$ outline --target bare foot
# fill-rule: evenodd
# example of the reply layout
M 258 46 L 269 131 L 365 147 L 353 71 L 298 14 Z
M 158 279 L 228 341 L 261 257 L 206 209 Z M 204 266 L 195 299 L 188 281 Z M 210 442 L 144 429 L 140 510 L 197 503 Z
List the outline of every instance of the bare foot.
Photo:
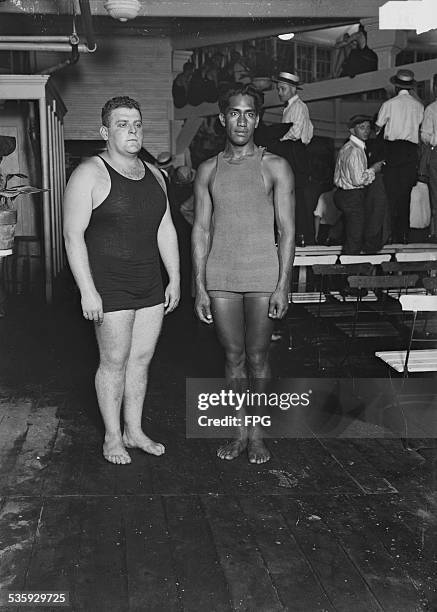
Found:
M 270 452 L 264 443 L 262 439 L 257 438 L 251 439 L 248 443 L 248 458 L 250 463 L 254 463 L 259 464 L 265 463 L 270 460 L 271 456 Z
M 111 463 L 116 464 L 122 465 L 131 463 L 131 457 L 127 452 L 121 438 L 120 434 L 106 434 L 103 446 L 103 455 L 106 460 Z
M 217 455 L 220 459 L 231 460 L 236 458 L 246 449 L 247 445 L 247 439 L 238 438 L 238 439 L 227 442 L 223 445 L 217 449 Z
M 149 454 L 159 456 L 165 453 L 165 448 L 163 444 L 155 442 L 147 436 L 140 430 L 139 432 L 131 433 L 124 432 L 123 437 L 123 442 L 126 448 L 138 448 Z

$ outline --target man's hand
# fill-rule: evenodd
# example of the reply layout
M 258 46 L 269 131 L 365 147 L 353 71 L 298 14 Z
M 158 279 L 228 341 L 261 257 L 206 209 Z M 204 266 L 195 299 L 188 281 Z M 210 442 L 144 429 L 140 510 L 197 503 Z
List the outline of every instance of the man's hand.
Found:
M 370 168 L 374 170 L 375 173 L 379 173 L 382 169 L 385 164 L 385 161 L 380 161 L 375 163 L 370 167 Z
M 173 282 L 175 283 L 170 282 L 167 286 L 165 290 L 165 299 L 164 306 L 165 308 L 164 313 L 165 315 L 171 312 L 178 306 L 180 298 L 180 286 L 178 282 Z
M 197 291 L 196 295 L 195 304 L 195 310 L 198 317 L 202 322 L 209 324 L 213 322 L 210 306 L 210 299 L 205 289 Z
M 82 295 L 81 300 L 82 309 L 84 318 L 88 320 L 93 321 L 99 325 L 103 323 L 104 316 L 103 311 L 102 299 L 97 291 L 91 293 Z
M 288 309 L 288 290 L 280 290 L 276 289 L 272 294 L 270 298 L 269 305 L 269 310 L 268 317 L 275 319 L 282 319 L 285 315 Z

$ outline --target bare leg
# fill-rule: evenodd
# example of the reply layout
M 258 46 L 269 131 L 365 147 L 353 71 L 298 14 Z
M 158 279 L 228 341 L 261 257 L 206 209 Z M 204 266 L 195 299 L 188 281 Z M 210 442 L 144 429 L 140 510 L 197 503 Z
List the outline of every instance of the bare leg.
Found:
M 247 376 L 245 364 L 244 331 L 244 315 L 243 300 L 222 298 L 211 298 L 212 313 L 218 338 L 225 351 L 225 376 L 227 383 L 231 389 L 237 392 L 245 391 L 241 387 L 247 385 Z M 231 460 L 239 456 L 247 448 L 247 430 L 246 426 L 240 426 L 238 438 L 218 447 L 217 456 L 222 459 Z
M 147 388 L 149 366 L 155 350 L 156 344 L 161 330 L 164 308 L 162 303 L 155 306 L 141 309 L 136 311 L 133 325 L 131 346 L 127 364 L 124 393 L 124 426 L 123 441 L 126 448 L 139 448 L 145 452 L 155 455 L 162 455 L 165 451 L 164 446 L 151 440 L 143 431 L 141 426 L 144 400 Z
M 271 376 L 268 354 L 270 340 L 274 325 L 274 321 L 268 317 L 269 297 L 247 297 L 244 301 L 246 328 L 246 351 L 248 368 L 251 379 L 251 390 L 261 394 L 266 388 Z M 259 425 L 248 427 L 248 457 L 250 462 L 259 464 L 267 462 L 271 456 L 269 451 L 263 441 L 262 430 Z
M 95 379 L 97 397 L 105 428 L 105 438 L 103 446 L 103 455 L 109 462 L 117 464 L 125 464 L 130 463 L 131 459 L 123 444 L 120 427 L 120 413 L 125 383 L 125 375 L 127 362 L 131 346 L 132 331 L 135 314 L 133 310 L 125 310 L 106 313 L 102 325 L 96 325 L 95 329 L 100 355 L 100 362 Z

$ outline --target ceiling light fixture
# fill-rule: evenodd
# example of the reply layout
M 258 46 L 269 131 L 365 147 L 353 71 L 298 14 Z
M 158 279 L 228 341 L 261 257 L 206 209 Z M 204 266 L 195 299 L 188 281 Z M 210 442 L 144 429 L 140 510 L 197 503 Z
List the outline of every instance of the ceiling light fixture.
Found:
M 279 34 L 278 37 L 279 39 L 287 41 L 287 40 L 291 40 L 296 35 L 293 33 L 286 33 L 284 34 Z
M 104 6 L 110 16 L 123 22 L 128 20 L 137 17 L 141 7 L 139 0 L 107 0 L 104 2 Z

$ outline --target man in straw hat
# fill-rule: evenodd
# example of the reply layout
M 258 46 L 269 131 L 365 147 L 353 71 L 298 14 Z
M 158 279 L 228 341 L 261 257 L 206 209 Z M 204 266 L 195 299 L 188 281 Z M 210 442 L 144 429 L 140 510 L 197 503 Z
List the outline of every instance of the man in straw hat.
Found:
M 386 158 L 386 165 L 384 169 L 384 181 L 390 208 L 392 241 L 407 243 L 409 230 L 409 211 L 411 191 L 417 180 L 419 129 L 424 113 L 423 105 L 415 96 L 410 93 L 416 85 L 414 74 L 411 70 L 399 69 L 390 81 L 395 87 L 396 95 L 381 106 L 376 122 L 376 126 L 378 133 L 384 128 L 384 134 Z
M 292 123 L 291 127 L 280 139 L 280 148 L 272 148 L 272 151 L 285 157 L 291 165 L 295 176 L 296 196 L 296 235 L 303 234 L 308 243 L 313 233 L 313 220 L 312 211 L 307 211 L 304 188 L 308 185 L 310 168 L 306 147 L 310 142 L 313 136 L 313 126 L 310 119 L 307 106 L 298 96 L 297 91 L 302 89 L 299 75 L 287 72 L 281 72 L 275 80 L 277 84 L 278 97 L 284 105 L 282 123 Z

